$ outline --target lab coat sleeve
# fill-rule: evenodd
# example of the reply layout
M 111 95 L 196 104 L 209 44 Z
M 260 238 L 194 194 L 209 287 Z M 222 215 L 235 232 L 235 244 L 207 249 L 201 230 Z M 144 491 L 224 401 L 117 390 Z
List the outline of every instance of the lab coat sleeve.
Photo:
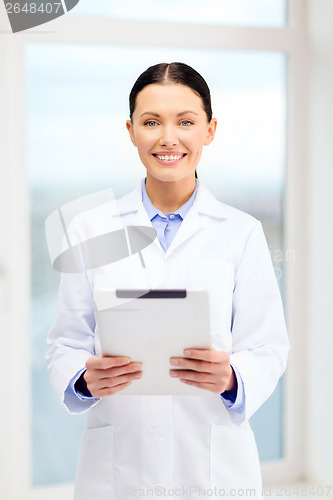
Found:
M 66 408 L 70 408 L 70 414 L 80 414 L 84 409 L 88 409 L 95 405 L 100 399 L 92 396 L 86 396 L 81 393 L 75 389 L 75 383 L 86 370 L 86 367 L 84 367 L 72 378 L 65 392 L 64 399 L 64 403 Z
M 87 400 L 81 400 L 72 392 L 68 390 L 70 382 L 77 373 L 84 368 L 86 362 L 95 352 L 95 321 L 93 309 L 93 297 L 90 285 L 84 273 L 75 274 L 71 273 L 67 274 L 63 273 L 61 277 L 59 292 L 59 311 L 55 322 L 48 335 L 48 343 L 49 347 L 46 357 L 48 371 L 51 383 L 62 402 L 70 413 L 80 413 L 88 409 L 99 401 L 94 398 Z
M 233 367 L 237 382 L 237 388 L 234 394 L 226 396 L 227 393 L 221 393 L 221 399 L 227 409 L 232 412 L 243 413 L 245 403 L 244 388 L 243 382 L 240 376 L 238 369 L 235 367 Z
M 289 346 L 284 317 L 282 302 L 269 251 L 261 223 L 257 222 L 248 238 L 236 272 L 233 299 L 232 324 L 232 345 L 231 364 L 237 368 L 243 381 L 245 398 L 244 418 L 248 420 L 273 392 L 279 379 L 286 367 Z

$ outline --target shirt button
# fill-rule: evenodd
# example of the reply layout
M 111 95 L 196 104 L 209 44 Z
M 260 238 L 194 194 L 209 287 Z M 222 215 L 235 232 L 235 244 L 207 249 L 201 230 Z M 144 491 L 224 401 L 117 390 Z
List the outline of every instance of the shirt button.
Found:
M 161 427 L 155 426 L 154 428 L 153 426 L 152 432 L 155 437 L 163 437 L 165 434 L 165 432 L 163 428 Z
M 167 225 L 166 227 L 166 231 L 170 231 L 171 229 L 171 227 Z
M 172 219 L 176 218 L 175 217 L 175 215 L 174 214 L 170 214 L 169 218 Z

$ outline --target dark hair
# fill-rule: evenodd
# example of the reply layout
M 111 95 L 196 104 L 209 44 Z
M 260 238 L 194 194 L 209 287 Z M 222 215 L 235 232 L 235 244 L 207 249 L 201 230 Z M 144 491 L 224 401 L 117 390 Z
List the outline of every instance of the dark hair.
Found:
M 192 89 L 202 100 L 209 123 L 212 118 L 211 99 L 209 87 L 203 77 L 195 70 L 191 67 L 183 63 L 177 62 L 173 62 L 171 63 L 161 63 L 151 66 L 138 77 L 130 93 L 129 99 L 130 115 L 131 120 L 135 109 L 136 101 L 137 96 L 142 89 L 151 84 L 161 84 L 176 83 L 184 85 Z

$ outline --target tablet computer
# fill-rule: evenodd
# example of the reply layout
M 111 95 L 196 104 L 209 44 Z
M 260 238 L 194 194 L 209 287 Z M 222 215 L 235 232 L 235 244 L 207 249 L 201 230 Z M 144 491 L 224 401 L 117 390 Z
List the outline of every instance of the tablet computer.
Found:
M 134 381 L 120 394 L 153 395 L 205 395 L 208 391 L 179 382 L 178 378 L 170 377 L 169 370 L 173 368 L 170 364 L 170 357 L 177 356 L 184 356 L 184 348 L 199 348 L 206 349 L 211 348 L 209 302 L 207 291 L 175 289 L 143 290 L 111 290 L 103 289 L 94 291 L 96 324 L 103 355 L 128 356 L 134 361 L 142 362 L 142 378 Z

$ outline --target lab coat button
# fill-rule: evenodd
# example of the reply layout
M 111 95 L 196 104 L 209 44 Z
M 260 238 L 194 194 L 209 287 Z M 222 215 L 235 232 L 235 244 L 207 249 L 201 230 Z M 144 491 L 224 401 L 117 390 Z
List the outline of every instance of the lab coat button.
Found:
M 170 231 L 171 229 L 171 227 L 170 226 L 166 226 L 166 231 Z
M 175 217 L 175 215 L 174 214 L 170 214 L 169 218 L 172 219 L 176 218 Z
M 152 434 L 153 432 L 154 436 L 159 437 L 163 437 L 165 434 L 165 432 L 163 428 L 156 426 L 152 428 Z

